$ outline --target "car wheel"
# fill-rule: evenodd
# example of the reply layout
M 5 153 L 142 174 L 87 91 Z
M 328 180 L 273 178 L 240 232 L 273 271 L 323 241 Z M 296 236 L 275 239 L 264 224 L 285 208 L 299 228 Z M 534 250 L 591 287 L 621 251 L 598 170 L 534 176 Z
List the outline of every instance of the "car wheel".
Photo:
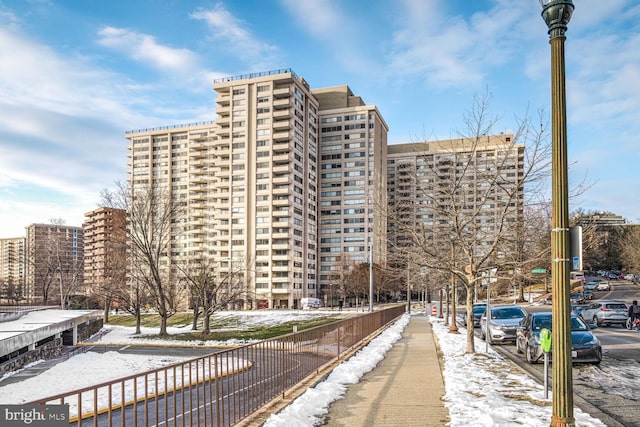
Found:
M 481 325 L 480 327 L 480 335 L 481 339 L 485 340 L 483 339 L 485 339 L 485 335 L 484 330 Z
M 527 362 L 531 364 L 534 364 L 535 362 L 532 355 L 530 346 L 526 344 L 525 349 L 525 354 Z
M 595 325 L 601 328 L 602 324 L 597 317 L 597 316 L 594 315 L 593 319 L 593 323 L 597 324 Z
M 518 354 L 522 354 L 523 352 L 521 348 L 520 349 L 519 341 L 520 340 L 516 339 L 516 351 Z
M 594 365 L 599 365 L 602 359 L 602 353 L 600 349 L 598 352 L 597 350 L 597 361 L 593 362 Z

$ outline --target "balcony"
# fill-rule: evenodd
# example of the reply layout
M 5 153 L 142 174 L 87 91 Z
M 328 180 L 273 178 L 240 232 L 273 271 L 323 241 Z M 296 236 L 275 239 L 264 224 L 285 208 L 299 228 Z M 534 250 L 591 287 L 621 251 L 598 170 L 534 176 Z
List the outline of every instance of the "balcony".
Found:
M 273 136 L 273 140 L 277 142 L 278 141 L 289 141 L 293 136 L 291 132 L 289 131 L 284 131 L 280 132 L 274 132 Z
M 290 160 L 289 152 L 285 154 L 279 155 L 274 155 L 272 158 L 273 163 L 275 168 L 275 164 L 278 163 L 282 164 L 283 163 L 288 164 Z
M 277 109 L 290 108 L 292 104 L 291 105 L 291 101 L 288 97 L 284 99 L 275 99 L 273 102 L 274 109 Z
M 230 133 L 230 127 L 228 126 L 218 126 L 216 129 L 216 135 L 218 135 L 218 137 L 229 137 Z
M 280 99 L 289 97 L 291 94 L 290 88 L 288 87 L 284 87 L 282 88 L 278 88 L 273 90 L 273 94 L 274 98 Z
M 272 206 L 276 207 L 289 206 L 291 205 L 291 202 L 288 196 L 286 197 L 280 197 L 274 198 L 272 202 Z
M 274 185 L 287 184 L 290 182 L 290 179 L 288 174 L 278 174 L 280 175 L 275 175 L 272 180 L 272 181 Z
M 278 186 L 274 186 L 273 191 L 272 189 L 272 194 L 277 195 L 288 195 L 289 193 L 289 185 L 280 185 Z
M 274 165 L 272 168 L 272 173 L 274 174 L 274 178 L 279 177 L 276 175 L 281 174 L 287 174 L 291 172 L 291 169 L 288 163 L 288 162 L 285 164 Z
M 290 114 L 288 110 L 289 109 L 277 109 L 279 110 L 275 110 L 272 115 L 273 115 L 274 120 L 290 119 Z
M 272 151 L 274 152 L 283 153 L 281 152 L 286 152 L 288 153 L 290 149 L 289 140 L 285 140 L 279 142 L 275 141 L 272 147 Z
M 282 131 L 290 129 L 291 126 L 289 118 L 282 120 L 277 120 L 273 122 L 274 136 L 278 131 Z

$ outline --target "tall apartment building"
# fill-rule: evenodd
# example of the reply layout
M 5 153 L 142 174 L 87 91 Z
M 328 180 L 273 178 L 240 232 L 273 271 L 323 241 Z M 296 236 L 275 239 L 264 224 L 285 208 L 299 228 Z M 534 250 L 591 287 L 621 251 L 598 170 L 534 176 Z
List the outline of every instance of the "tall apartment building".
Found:
M 27 227 L 26 244 L 26 289 L 29 302 L 36 303 L 50 303 L 57 304 L 61 303 L 61 292 L 65 298 L 83 289 L 84 269 L 83 265 L 84 253 L 84 233 L 82 227 L 68 226 L 52 224 L 32 224 Z
M 83 225 L 84 235 L 84 289 L 86 294 L 98 293 L 114 282 L 118 284 L 123 280 L 126 269 L 126 258 L 122 256 L 126 247 L 126 210 L 102 207 L 86 213 Z
M 214 236 L 216 256 L 221 260 L 229 260 L 228 268 L 233 269 L 232 263 L 242 263 L 247 266 L 247 287 L 254 296 L 256 306 L 299 308 L 300 298 L 317 296 L 318 252 L 317 244 L 318 228 L 318 102 L 311 93 L 308 83 L 289 69 L 215 80 L 213 86 L 216 93 L 216 137 L 213 142 L 215 187 L 214 198 Z
M 243 307 L 269 307 L 298 308 L 302 297 L 323 297 L 329 274 L 336 263 L 330 258 L 337 248 L 351 257 L 353 262 L 366 261 L 372 239 L 377 260 L 382 260 L 386 254 L 384 217 L 375 205 L 386 197 L 385 164 L 387 126 L 375 106 L 367 105 L 346 86 L 312 90 L 307 82 L 289 69 L 216 79 L 213 86 L 216 94 L 216 122 L 127 132 L 129 147 L 130 182 L 133 188 L 150 185 L 167 188 L 169 196 L 187 207 L 187 215 L 175 225 L 171 257 L 209 256 L 217 263 L 222 273 L 242 274 L 250 296 Z M 326 176 L 332 187 L 345 185 L 338 200 L 325 189 L 326 211 L 342 199 L 346 205 L 325 223 L 320 225 L 320 174 L 339 173 L 340 177 Z M 324 241 L 326 260 L 320 260 L 319 242 L 323 227 L 334 230 L 336 221 L 340 221 L 338 241 Z M 320 157 L 337 153 L 345 157 L 339 161 Z M 326 169 L 340 162 L 340 170 L 320 169 L 322 163 Z M 321 128 L 326 128 L 327 139 L 323 141 Z
M 332 288 L 340 284 L 344 268 L 351 268 L 356 264 L 368 262 L 372 248 L 374 264 L 385 264 L 387 248 L 386 228 L 387 185 L 386 181 L 387 141 L 388 126 L 375 105 L 368 105 L 347 86 L 339 86 L 312 90 L 313 95 L 319 100 L 320 140 L 320 289 L 324 298 L 337 298 L 341 290 Z
M 4 238 L 0 239 L 0 301 L 8 303 L 15 303 L 22 302 L 25 297 L 24 293 L 25 277 L 25 265 L 26 261 L 25 256 L 26 239 L 22 237 Z
M 396 220 L 405 221 L 409 227 L 420 227 L 437 235 L 445 235 L 450 226 L 450 218 L 443 218 L 442 213 L 449 201 L 444 195 L 450 194 L 451 183 L 460 180 L 456 203 L 460 207 L 464 206 L 471 212 L 481 210 L 476 220 L 479 244 L 485 238 L 488 242 L 493 238 L 496 225 L 502 220 L 500 212 L 508 202 L 510 206 L 504 223 L 515 223 L 522 220 L 524 199 L 523 179 L 524 163 L 524 144 L 515 144 L 511 134 L 482 137 L 479 141 L 459 139 L 392 145 L 388 147 L 387 183 L 389 195 L 389 203 L 403 208 L 402 216 Z M 407 246 L 412 244 L 411 238 L 401 233 L 389 233 L 389 239 L 397 246 Z M 499 174 L 502 181 L 501 187 L 492 183 Z M 485 198 L 484 192 L 490 185 L 492 193 Z M 508 197 L 516 190 L 516 197 Z M 482 247 L 478 247 L 478 254 L 482 253 Z

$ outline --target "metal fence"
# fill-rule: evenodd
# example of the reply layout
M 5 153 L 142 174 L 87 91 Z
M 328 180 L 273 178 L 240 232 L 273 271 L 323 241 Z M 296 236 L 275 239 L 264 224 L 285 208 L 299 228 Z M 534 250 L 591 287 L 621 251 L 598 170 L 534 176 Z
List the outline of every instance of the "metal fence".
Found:
M 146 372 L 34 401 L 29 404 L 68 404 L 70 422 L 80 426 L 233 426 L 278 396 L 285 397 L 287 391 L 313 373 L 317 373 L 324 364 L 338 359 L 360 342 L 404 313 L 404 305 L 361 315 L 322 326 L 207 355 Z

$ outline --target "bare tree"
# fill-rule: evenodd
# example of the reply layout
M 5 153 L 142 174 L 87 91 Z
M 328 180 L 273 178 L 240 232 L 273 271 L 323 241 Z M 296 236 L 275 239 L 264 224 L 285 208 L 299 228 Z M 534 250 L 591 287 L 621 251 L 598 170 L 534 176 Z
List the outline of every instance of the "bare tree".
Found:
M 345 295 L 355 298 L 356 307 L 362 304 L 369 293 L 370 284 L 369 280 L 370 274 L 370 267 L 368 262 L 353 264 L 349 270 L 348 274 L 346 275 L 345 286 Z
M 503 276 L 517 265 L 513 258 L 506 256 L 503 250 L 506 244 L 520 238 L 517 223 L 523 221 L 524 189 L 527 185 L 537 185 L 548 177 L 550 170 L 550 147 L 543 127 L 533 125 L 527 118 L 518 120 L 518 127 L 513 135 L 499 134 L 491 138 L 497 119 L 489 114 L 490 96 L 484 95 L 475 98 L 471 109 L 464 117 L 465 130 L 458 132 L 460 139 L 448 143 L 430 143 L 411 170 L 411 184 L 416 198 L 409 202 L 402 200 L 389 208 L 389 220 L 392 229 L 403 237 L 395 240 L 396 251 L 405 254 L 407 263 L 442 272 L 448 277 L 454 275 L 457 282 L 462 284 L 466 293 L 466 310 L 471 314 L 475 285 L 482 283 L 482 276 L 495 269 Z M 467 328 L 467 353 L 475 353 L 473 328 Z
M 115 191 L 103 190 L 101 197 L 105 206 L 127 210 L 127 237 L 131 267 L 131 275 L 134 282 L 142 284 L 148 292 L 161 319 L 159 335 L 167 335 L 167 319 L 175 313 L 180 295 L 180 290 L 173 270 L 170 244 L 173 238 L 180 230 L 175 224 L 183 209 L 181 205 L 172 200 L 169 194 L 161 188 L 149 185 L 143 188 L 132 189 L 121 183 L 116 183 L 117 187 Z
M 182 263 L 177 265 L 183 280 L 186 284 L 192 299 L 191 303 L 194 311 L 194 320 L 193 329 L 196 329 L 197 320 L 201 312 L 203 316 L 203 334 L 210 334 L 210 317 L 217 311 L 246 297 L 246 288 L 243 282 L 245 269 L 244 264 L 237 261 L 232 262 L 233 270 L 220 268 L 219 263 L 214 262 L 212 258 L 203 258 Z
M 627 225 L 625 228 L 624 234 L 621 240 L 621 261 L 628 271 L 635 273 L 640 272 L 640 226 L 636 225 Z

